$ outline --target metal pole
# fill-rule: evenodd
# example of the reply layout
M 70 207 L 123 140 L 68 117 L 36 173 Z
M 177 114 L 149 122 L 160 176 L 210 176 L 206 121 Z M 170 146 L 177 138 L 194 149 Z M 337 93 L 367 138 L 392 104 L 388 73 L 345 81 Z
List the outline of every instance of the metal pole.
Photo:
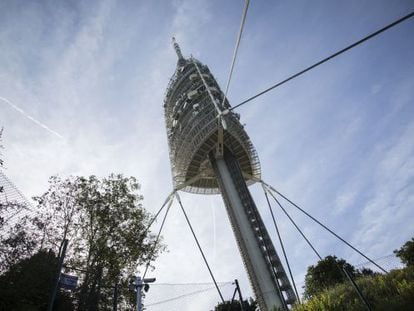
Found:
M 232 308 L 235 297 L 237 292 L 237 288 L 235 288 L 233 295 L 231 300 L 229 310 L 227 311 L 232 311 Z
M 58 268 L 56 272 L 55 281 L 55 282 L 50 299 L 48 307 L 48 311 L 52 311 L 56 295 L 58 288 L 60 275 L 63 264 L 64 259 L 66 252 L 68 241 L 67 239 L 64 239 L 62 243 L 60 257 L 59 255 Z
M 130 281 L 130 289 L 134 289 L 135 287 L 136 293 L 136 311 L 142 311 L 142 288 L 144 287 L 144 291 L 148 291 L 149 287 L 148 283 L 152 283 L 156 281 L 156 278 L 141 278 L 140 276 L 136 276 L 135 279 Z
M 118 283 L 115 283 L 113 297 L 113 311 L 117 311 L 117 307 L 118 291 Z
M 238 281 L 236 278 L 235 281 L 236 289 L 239 295 L 240 304 L 241 308 L 241 311 L 244 311 L 244 304 L 243 299 L 239 285 Z
M 368 302 L 364 296 L 362 292 L 358 286 L 355 282 L 350 274 L 345 268 L 345 266 L 343 266 L 342 269 L 350 282 L 354 288 L 362 302 L 363 302 L 367 309 L 367 310 L 371 311 L 372 310 Z
M 141 311 L 141 303 L 142 285 L 142 281 L 141 277 L 137 276 L 136 279 L 135 283 L 136 289 L 136 305 L 137 303 L 136 309 L 137 311 Z

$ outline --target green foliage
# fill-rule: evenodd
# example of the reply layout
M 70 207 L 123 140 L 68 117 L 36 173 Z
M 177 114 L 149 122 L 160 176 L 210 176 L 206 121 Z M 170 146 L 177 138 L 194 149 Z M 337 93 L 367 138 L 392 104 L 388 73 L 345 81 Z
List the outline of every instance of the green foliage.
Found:
M 355 276 L 359 273 L 353 266 L 348 263 L 343 259 L 339 259 L 335 256 L 328 256 L 321 260 L 314 266 L 313 265 L 308 267 L 306 276 L 305 277 L 305 290 L 304 295 L 307 299 L 316 295 L 320 292 L 337 284 L 345 281 L 346 277 L 342 270 L 343 266 L 351 275 Z
M 36 240 L 32 234 L 27 228 L 29 221 L 29 217 L 23 217 L 20 221 L 10 228 L 7 228 L 7 223 L 3 220 L 8 218 L 4 216 L 12 213 L 21 208 L 18 203 L 9 203 L 1 205 L 0 222 L 0 272 L 4 272 L 11 266 L 15 264 L 20 260 L 31 256 L 35 250 L 37 245 Z
M 42 195 L 33 199 L 38 203 L 35 212 L 26 217 L 1 238 L 1 250 L 5 250 L 4 255 L 0 254 L 0 271 L 6 271 L 20 259 L 30 257 L 37 249 L 51 249 L 57 252 L 62 240 L 68 238 L 69 244 L 64 264 L 72 274 L 77 274 L 80 278 L 81 284 L 75 294 L 79 310 L 110 310 L 112 303 L 112 289 L 115 283 L 120 283 L 118 302 L 131 307 L 133 297 L 127 288 L 128 277 L 134 273 L 137 265 L 145 263 L 150 259 L 155 259 L 164 246 L 155 246 L 155 237 L 147 232 L 150 216 L 142 206 L 143 197 L 139 193 L 139 185 L 135 178 L 112 174 L 106 178 L 88 177 L 72 177 L 65 179 L 53 175 L 49 181 L 49 189 Z
M 414 305 L 414 267 L 412 266 L 398 270 L 394 270 L 385 275 L 377 274 L 370 276 L 357 278 L 356 282 L 370 305 L 374 310 L 383 311 L 389 310 L 398 311 L 411 310 Z M 311 298 L 302 305 L 298 305 L 293 308 L 294 311 L 317 311 L 328 310 L 337 311 L 348 310 L 352 311 L 367 310 L 358 297 L 355 291 L 349 283 L 344 283 L 323 291 Z
M 414 264 L 414 236 L 413 238 L 405 243 L 400 249 L 396 250 L 394 250 L 394 254 L 398 257 L 399 257 L 402 262 L 403 263 L 407 266 L 413 266 Z
M 30 310 L 46 310 L 56 272 L 57 259 L 52 252 L 40 251 L 31 257 L 22 260 L 10 266 L 9 270 L 0 276 L 0 310 L 13 310 L 17 311 Z M 60 310 L 73 310 L 73 306 L 70 298 L 64 293 L 60 293 L 57 298 L 56 308 Z
M 73 244 L 77 252 L 84 255 L 71 258 L 71 265 L 87 268 L 83 283 L 78 294 L 80 307 L 91 310 L 99 307 L 99 311 L 110 307 L 112 296 L 112 287 L 117 281 L 123 283 L 134 271 L 137 265 L 146 262 L 150 257 L 155 258 L 160 248 L 154 248 L 154 237 L 147 235 L 146 228 L 149 221 L 149 216 L 143 208 L 141 202 L 143 198 L 137 192 L 139 185 L 134 178 L 125 178 L 120 175 L 111 175 L 107 178 L 100 180 L 93 176 L 87 178 L 78 178 L 77 183 L 79 191 L 77 201 L 80 210 L 79 219 L 76 223 L 76 230 L 81 238 L 75 239 Z M 128 297 L 128 293 L 121 287 L 119 299 L 124 300 Z
M 220 303 L 215 307 L 214 311 L 241 311 L 240 301 L 236 300 L 232 301 L 234 302 L 228 301 L 223 302 L 225 303 Z M 245 300 L 243 301 L 243 305 L 244 311 L 255 311 L 259 310 L 257 306 L 257 304 L 254 300 L 250 298 L 249 300 Z

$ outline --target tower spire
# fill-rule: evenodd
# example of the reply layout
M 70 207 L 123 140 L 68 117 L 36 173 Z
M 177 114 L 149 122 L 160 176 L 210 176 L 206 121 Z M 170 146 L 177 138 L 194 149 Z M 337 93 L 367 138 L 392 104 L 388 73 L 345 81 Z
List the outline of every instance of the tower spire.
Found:
M 181 63 L 184 59 L 184 58 L 181 51 L 180 47 L 176 41 L 174 36 L 173 38 L 172 36 L 172 39 L 173 45 L 177 55 L 179 63 L 180 61 Z

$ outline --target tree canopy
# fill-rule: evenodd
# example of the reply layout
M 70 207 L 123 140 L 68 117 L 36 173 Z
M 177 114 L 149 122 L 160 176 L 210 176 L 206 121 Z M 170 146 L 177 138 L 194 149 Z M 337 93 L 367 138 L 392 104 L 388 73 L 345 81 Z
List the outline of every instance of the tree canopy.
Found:
M 414 264 L 414 237 L 410 239 L 412 240 L 407 241 L 400 249 L 396 250 L 394 250 L 394 254 L 398 257 L 399 257 L 402 262 L 403 263 L 407 266 L 413 266 Z
M 351 275 L 355 276 L 357 273 L 355 267 L 346 262 L 344 259 L 339 259 L 335 256 L 328 256 L 323 259 L 319 261 L 315 266 L 312 265 L 308 267 L 306 276 L 305 277 L 305 290 L 304 295 L 308 298 L 318 294 L 320 292 L 339 283 L 341 283 L 346 280 L 346 277 L 342 271 L 343 266 Z
M 355 282 L 363 294 L 370 306 L 375 310 L 411 310 L 414 303 L 414 238 L 408 241 L 399 249 L 394 252 L 407 267 L 402 269 L 395 269 L 386 274 L 378 273 L 366 268 L 359 270 L 349 264 L 344 260 L 331 255 L 318 262 L 315 266 L 309 266 L 305 279 L 305 291 L 304 295 L 306 299 L 303 304 L 294 306 L 293 310 L 297 311 L 338 310 L 366 310 L 366 307 L 358 296 L 353 287 L 349 282 L 345 282 L 345 275 L 340 272 L 343 266 L 354 278 Z
M 239 300 L 235 300 L 233 301 L 227 301 L 219 303 L 215 308 L 214 311 L 242 311 L 241 307 L 240 302 Z M 257 311 L 258 309 L 257 304 L 254 300 L 250 298 L 249 300 L 244 300 L 243 303 L 243 310 L 246 311 Z
M 147 229 L 151 216 L 142 206 L 143 197 L 139 192 L 140 186 L 135 178 L 112 174 L 105 178 L 89 177 L 71 177 L 64 179 L 54 175 L 49 181 L 49 188 L 43 195 L 33 198 L 37 203 L 36 210 L 25 217 L 0 240 L 1 248 L 7 251 L 2 261 L 3 271 L 9 271 L 21 258 L 29 258 L 38 250 L 50 249 L 57 253 L 62 241 L 68 238 L 69 244 L 65 260 L 65 266 L 68 271 L 79 276 L 81 281 L 79 288 L 73 294 L 76 299 L 77 308 L 84 310 L 110 310 L 112 303 L 112 293 L 115 283 L 120 284 L 119 288 L 118 301 L 132 306 L 131 296 L 127 287 L 129 276 L 134 273 L 137 266 L 155 258 L 164 247 L 160 244 L 155 245 L 155 236 L 149 233 Z
M 304 294 L 305 298 L 310 298 L 325 290 L 343 282 L 348 280 L 343 271 L 344 268 L 353 277 L 370 276 L 378 274 L 368 268 L 357 269 L 343 259 L 339 259 L 335 256 L 328 256 L 321 260 L 314 266 L 309 266 L 305 278 Z
M 46 310 L 49 297 L 53 284 L 54 278 L 55 280 L 57 259 L 54 253 L 50 251 L 41 250 L 32 256 L 21 260 L 11 266 L 4 274 L 0 275 L 0 310 L 13 310 L 17 311 L 30 310 Z M 57 298 L 56 310 L 73 310 L 73 305 L 71 298 L 65 293 L 60 293 Z
M 402 311 L 411 311 L 414 304 L 414 266 L 410 266 L 403 269 L 392 270 L 387 274 L 382 274 L 378 273 L 368 277 L 359 277 L 355 281 L 367 300 L 372 310 L 381 311 L 397 310 Z M 347 310 L 348 311 L 357 311 L 368 310 L 358 296 L 351 284 L 344 282 L 321 292 L 307 300 L 303 304 L 294 306 L 292 311 L 318 311 L 322 310 L 339 311 Z

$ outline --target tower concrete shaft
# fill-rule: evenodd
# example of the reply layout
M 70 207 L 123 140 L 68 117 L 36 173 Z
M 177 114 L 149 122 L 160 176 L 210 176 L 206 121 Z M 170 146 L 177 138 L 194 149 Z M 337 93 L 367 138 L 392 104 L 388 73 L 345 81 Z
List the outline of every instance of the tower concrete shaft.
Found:
M 169 84 L 164 102 L 166 124 L 173 178 L 175 189 L 201 194 L 210 194 L 221 193 L 226 206 L 227 211 L 245 267 L 261 311 L 271 310 L 275 307 L 286 309 L 295 302 L 295 295 L 261 217 L 247 186 L 260 179 L 260 163 L 254 147 L 239 120 L 240 116 L 232 111 L 228 112 L 230 105 L 207 66 L 194 59 L 184 59 L 178 45 L 174 40 L 174 45 L 178 58 L 176 71 Z
M 221 192 L 238 246 L 259 306 L 261 310 L 272 310 L 273 306 L 283 309 L 287 309 L 287 304 L 292 304 L 295 300 L 295 296 L 288 279 L 270 238 L 257 208 L 243 179 L 239 164 L 230 151 L 226 147 L 223 158 L 218 158 L 211 153 L 210 158 L 218 179 Z

